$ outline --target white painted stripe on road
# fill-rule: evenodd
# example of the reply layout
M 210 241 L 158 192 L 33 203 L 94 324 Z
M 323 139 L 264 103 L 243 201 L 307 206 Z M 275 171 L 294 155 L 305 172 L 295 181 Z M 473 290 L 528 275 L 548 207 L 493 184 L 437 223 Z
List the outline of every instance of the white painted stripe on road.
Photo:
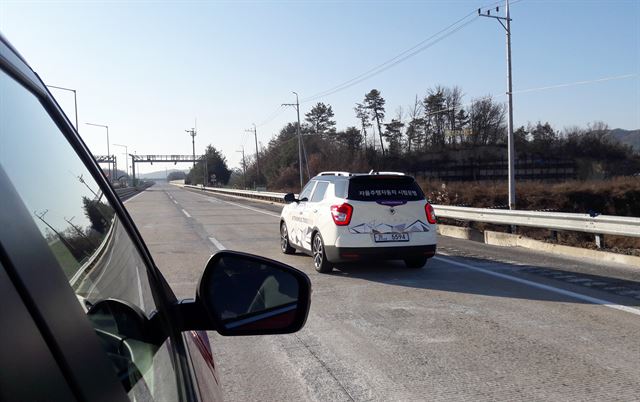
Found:
M 228 201 L 217 198 L 212 197 L 199 194 L 188 191 L 191 193 L 198 196 L 203 197 L 207 199 L 211 202 L 220 202 L 236 206 L 242 208 L 250 210 L 267 215 L 275 217 L 280 218 L 280 215 L 269 211 L 240 204 L 233 202 Z M 216 201 L 211 201 L 214 200 Z
M 213 237 L 209 237 L 209 239 L 214 246 L 219 250 L 222 251 L 222 250 L 226 250 L 226 247 L 215 238 Z
M 182 209 L 182 211 L 187 218 L 191 218 L 191 215 L 184 209 Z
M 177 206 L 178 204 L 178 203 L 175 199 L 173 200 L 172 200 Z
M 141 191 L 137 194 L 129 198 L 124 201 L 123 200 L 123 204 L 125 204 L 130 201 L 143 194 L 144 192 L 144 190 Z
M 548 291 L 570 297 L 580 300 L 618 310 L 633 314 L 640 316 L 640 309 L 634 308 L 627 306 L 621 305 L 602 299 L 597 298 L 571 291 L 547 285 L 524 279 L 501 273 L 460 262 L 448 258 L 438 257 L 432 257 L 436 260 L 493 276 L 503 279 L 523 284 L 540 289 Z

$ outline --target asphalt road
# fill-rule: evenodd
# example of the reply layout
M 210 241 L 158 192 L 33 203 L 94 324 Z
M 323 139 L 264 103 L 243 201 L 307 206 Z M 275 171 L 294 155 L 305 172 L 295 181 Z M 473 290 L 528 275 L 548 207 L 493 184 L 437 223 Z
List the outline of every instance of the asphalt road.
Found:
M 279 206 L 212 196 L 167 185 L 156 185 L 126 203 L 154 257 L 155 261 L 179 297 L 193 297 L 196 285 L 209 256 L 220 247 L 258 254 L 288 263 L 308 273 L 313 285 L 312 308 L 305 328 L 294 335 L 230 338 L 211 333 L 212 345 L 226 401 L 420 401 L 425 400 L 640 401 L 640 271 L 628 267 L 598 264 L 546 255 L 529 250 L 494 247 L 457 239 L 440 237 L 438 255 L 421 270 L 408 269 L 400 262 L 373 263 L 340 266 L 332 275 L 317 274 L 309 257 L 299 254 L 288 256 L 280 253 L 278 233 Z

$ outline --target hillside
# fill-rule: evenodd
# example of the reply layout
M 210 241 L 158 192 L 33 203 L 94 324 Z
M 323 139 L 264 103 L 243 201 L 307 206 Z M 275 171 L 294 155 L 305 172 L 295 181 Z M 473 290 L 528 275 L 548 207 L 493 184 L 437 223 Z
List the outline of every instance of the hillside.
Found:
M 144 179 L 163 179 L 165 178 L 167 174 L 169 174 L 173 172 L 181 172 L 188 173 L 190 169 L 167 169 L 169 170 L 164 170 L 151 172 L 147 173 L 136 174 L 137 178 Z
M 621 143 L 627 145 L 631 146 L 635 152 L 640 153 L 640 129 L 632 130 L 627 130 L 618 128 L 619 129 L 610 130 L 609 135 Z

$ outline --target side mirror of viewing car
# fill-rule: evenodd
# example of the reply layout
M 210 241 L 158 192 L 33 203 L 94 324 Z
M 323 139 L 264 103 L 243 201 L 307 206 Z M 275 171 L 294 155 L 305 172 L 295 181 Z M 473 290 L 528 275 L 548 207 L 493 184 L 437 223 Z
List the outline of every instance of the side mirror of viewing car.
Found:
M 287 203 L 298 202 L 298 201 L 293 193 L 288 193 L 284 196 L 284 200 L 286 204 Z
M 181 302 L 178 306 L 178 313 L 183 322 L 183 330 L 215 330 L 224 336 L 277 334 L 295 333 L 304 326 L 309 312 L 310 302 L 311 284 L 306 274 L 294 268 L 276 261 L 244 253 L 225 250 L 214 254 L 207 264 L 199 283 L 195 300 Z

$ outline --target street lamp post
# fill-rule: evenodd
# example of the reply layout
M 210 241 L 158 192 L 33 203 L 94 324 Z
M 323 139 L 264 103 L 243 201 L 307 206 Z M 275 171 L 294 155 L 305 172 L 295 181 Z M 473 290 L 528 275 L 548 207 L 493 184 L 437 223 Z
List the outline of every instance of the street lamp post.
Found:
M 77 132 L 79 130 L 78 123 L 77 99 L 77 97 L 76 91 L 77 90 L 68 88 L 51 85 L 47 85 L 47 87 L 72 92 L 74 96 L 75 116 L 75 126 Z
M 85 124 L 93 126 L 105 128 L 106 129 L 107 141 L 107 157 L 110 158 L 110 148 L 109 133 L 109 129 L 107 125 L 98 124 L 92 123 L 85 123 Z M 113 179 L 113 175 L 111 162 L 109 160 L 108 164 L 109 168 L 109 177 L 112 182 Z
M 125 172 L 127 176 L 128 177 L 129 177 L 128 162 L 128 154 L 127 147 L 126 145 L 116 144 L 114 142 L 113 146 L 121 147 L 125 149 Z

